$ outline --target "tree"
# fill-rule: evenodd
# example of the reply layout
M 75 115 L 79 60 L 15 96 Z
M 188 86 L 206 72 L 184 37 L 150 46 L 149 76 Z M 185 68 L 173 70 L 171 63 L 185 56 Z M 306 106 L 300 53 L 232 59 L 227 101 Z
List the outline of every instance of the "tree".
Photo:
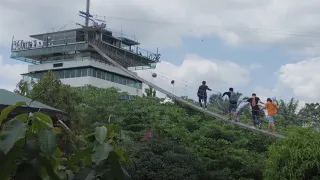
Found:
M 210 106 L 212 106 L 217 109 L 221 111 L 223 114 L 227 114 L 228 113 L 229 105 L 229 100 L 227 98 L 223 98 L 221 93 L 215 93 L 217 94 L 212 94 L 209 98 Z M 242 93 L 238 92 L 235 93 L 237 97 L 237 101 L 239 101 L 242 95 Z
M 65 111 L 68 113 L 75 113 L 75 109 L 77 104 L 81 101 L 80 97 L 74 88 L 73 88 L 68 85 L 66 85 L 62 84 L 61 80 L 56 77 L 51 71 L 49 71 L 40 78 L 38 82 L 34 84 L 31 92 L 29 96 L 31 98 L 48 105 Z
M 16 90 L 15 88 L 14 93 L 20 94 L 21 95 L 26 96 L 28 97 L 30 93 L 29 85 L 27 81 L 22 80 L 21 79 L 17 85 L 16 86 Z M 30 84 L 32 86 L 36 83 L 32 80 Z
M 297 109 L 299 101 L 298 101 L 293 98 L 292 97 L 288 103 L 287 103 L 282 100 L 281 99 L 279 103 L 278 101 L 278 106 L 279 106 L 277 114 L 282 117 L 281 120 L 283 121 L 278 121 L 278 125 L 279 124 L 282 126 L 298 125 L 301 126 L 301 124 L 298 119 L 297 116 Z
M 303 128 L 299 127 L 288 130 L 290 131 L 287 134 L 287 138 L 282 139 L 271 146 L 268 152 L 268 157 L 265 161 L 264 179 L 268 180 L 279 179 L 289 179 L 296 180 L 300 179 L 311 180 L 315 180 L 320 178 L 320 151 L 319 153 L 320 139 L 319 140 L 320 133 L 315 131 L 311 128 Z
M 304 107 L 299 111 L 298 116 L 300 120 L 303 124 L 310 124 L 316 128 L 319 128 L 320 120 L 320 107 L 319 103 L 306 103 Z

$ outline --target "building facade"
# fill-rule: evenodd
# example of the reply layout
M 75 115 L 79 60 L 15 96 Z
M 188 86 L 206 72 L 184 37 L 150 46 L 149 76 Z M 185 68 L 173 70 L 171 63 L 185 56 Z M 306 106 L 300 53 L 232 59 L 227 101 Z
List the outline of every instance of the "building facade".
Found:
M 140 82 L 118 68 L 113 66 L 90 46 L 88 40 L 98 40 L 104 43 L 109 57 L 118 62 L 125 67 L 132 70 L 140 70 L 154 68 L 160 57 L 159 54 L 154 54 L 139 48 L 139 43 L 124 37 L 114 37 L 111 31 L 102 28 L 92 27 L 82 27 L 84 28 L 73 29 L 60 32 L 54 32 L 29 36 L 34 39 L 30 41 L 16 40 L 12 42 L 12 53 L 11 57 L 18 60 L 31 63 L 28 67 L 28 73 L 22 74 L 25 81 L 38 80 L 45 72 L 52 71 L 65 84 L 75 87 L 83 87 L 87 85 L 103 88 L 114 87 L 118 88 L 123 92 L 127 92 L 131 95 L 135 95 L 142 96 L 142 82 Z

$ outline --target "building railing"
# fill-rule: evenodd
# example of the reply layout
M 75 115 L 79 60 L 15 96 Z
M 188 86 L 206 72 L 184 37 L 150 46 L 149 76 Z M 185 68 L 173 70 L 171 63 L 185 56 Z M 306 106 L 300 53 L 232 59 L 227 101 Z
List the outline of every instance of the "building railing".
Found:
M 88 37 L 86 33 L 78 33 L 75 31 L 74 33 L 70 32 L 63 32 L 59 34 L 55 35 L 56 34 L 45 34 L 43 35 L 38 38 L 43 40 L 32 40 L 28 41 L 20 40 L 13 40 L 12 42 L 11 51 L 14 52 L 18 52 L 38 49 L 49 48 L 53 48 L 61 46 L 65 46 L 74 44 L 87 43 L 87 39 L 93 39 L 97 40 L 101 39 L 102 42 L 101 36 L 97 39 L 95 39 L 99 37 Z M 141 58 L 145 58 L 157 63 L 158 62 L 160 61 L 160 54 L 151 52 L 141 48 L 137 45 L 131 47 L 131 50 L 128 46 L 123 48 L 122 43 L 115 45 L 105 41 L 102 41 L 112 47 L 121 49 L 122 50 L 126 53 L 130 53 L 134 55 L 140 56 Z M 111 36 L 103 34 L 103 36 L 115 39 L 117 39 L 116 37 Z M 120 40 L 118 38 L 118 41 L 122 41 Z

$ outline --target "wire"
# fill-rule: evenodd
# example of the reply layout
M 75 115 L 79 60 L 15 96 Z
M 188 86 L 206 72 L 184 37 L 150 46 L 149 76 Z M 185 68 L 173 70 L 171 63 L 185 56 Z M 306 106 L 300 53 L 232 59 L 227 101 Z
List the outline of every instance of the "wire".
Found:
M 160 21 L 151 20 L 141 19 L 137 19 L 118 17 L 105 17 L 108 19 L 114 19 L 128 21 L 132 21 L 144 23 L 159 24 L 164 24 L 174 26 L 191 26 L 199 28 L 217 28 L 225 30 L 239 31 L 246 32 L 246 31 L 251 32 L 262 33 L 260 32 L 267 33 L 281 35 L 299 36 L 318 37 L 320 38 L 320 32 L 298 32 L 290 31 L 270 30 L 266 29 L 250 28 L 234 27 L 230 27 L 214 25 L 193 24 L 181 23 L 174 22 Z

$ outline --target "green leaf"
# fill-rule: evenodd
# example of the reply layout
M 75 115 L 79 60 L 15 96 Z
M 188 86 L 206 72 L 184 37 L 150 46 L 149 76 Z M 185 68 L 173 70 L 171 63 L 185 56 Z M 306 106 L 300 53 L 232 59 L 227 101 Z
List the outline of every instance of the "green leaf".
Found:
M 120 157 L 118 156 L 116 152 L 112 151 L 109 156 L 108 161 L 110 165 L 111 169 L 109 173 L 108 171 L 105 176 L 109 177 L 113 177 L 115 179 L 130 179 L 130 177 L 128 173 L 124 170 L 119 161 Z
M 11 120 L 7 122 L 6 125 L 5 129 L 3 131 L 0 136 L 0 150 L 1 150 L 6 154 L 7 154 L 18 140 L 24 138 L 26 133 L 27 128 L 27 124 L 22 122 L 18 120 Z
M 115 136 L 115 132 L 116 131 L 112 130 L 108 132 L 108 137 L 109 139 L 113 139 Z
M 16 108 L 23 105 L 27 105 L 26 104 L 25 102 L 17 102 L 15 105 L 9 106 L 5 108 L 1 111 L 0 118 L 0 125 L 4 119 L 6 119 L 9 114 Z
M 70 170 L 66 170 L 67 178 L 67 180 L 73 180 L 74 179 L 74 175 L 72 171 Z
M 92 161 L 96 163 L 97 164 L 98 164 L 103 160 L 104 160 L 108 158 L 109 152 L 111 152 L 113 148 L 111 145 L 112 144 L 107 143 L 103 143 L 103 144 L 96 143 L 93 150 L 94 152 L 94 154 L 92 156 Z
M 103 126 L 99 127 L 96 127 L 95 132 L 95 137 L 97 141 L 101 144 L 103 143 L 106 137 L 107 132 L 107 128 Z
M 93 147 L 89 147 L 87 148 L 86 149 L 77 151 L 76 153 L 72 155 L 68 163 L 69 167 L 73 169 L 74 170 L 78 169 L 76 167 L 80 161 L 84 159 L 91 158 L 91 154 L 93 149 Z
M 25 113 L 23 114 L 18 115 L 13 119 L 15 119 L 19 120 L 23 122 L 27 122 L 28 121 L 29 113 Z
M 113 151 L 117 153 L 117 154 L 121 159 L 122 160 L 127 163 L 130 164 L 132 164 L 132 161 L 131 161 L 127 152 L 120 148 L 117 148 Z
M 33 116 L 37 118 L 38 119 L 40 119 L 43 123 L 47 125 L 47 126 L 52 128 L 53 127 L 53 123 L 51 117 L 46 114 L 40 112 L 36 112 L 32 114 L 34 115 Z
M 95 171 L 91 169 L 87 168 L 82 168 L 79 170 L 80 171 L 76 173 L 74 177 L 74 180 L 91 180 L 95 178 Z
M 14 147 L 10 152 L 6 155 L 1 152 L 0 153 L 0 173 L 0 179 L 7 179 L 10 177 L 11 173 L 15 172 L 17 167 L 16 160 L 22 156 L 23 154 L 23 150 L 19 148 Z
M 52 130 L 48 130 L 42 129 L 39 133 L 39 137 L 40 147 L 41 151 L 46 154 L 52 154 L 54 151 L 56 147 L 56 135 L 54 131 Z
M 61 150 L 57 147 L 56 148 L 54 152 L 54 156 L 57 158 L 61 158 L 62 154 Z
M 38 159 L 41 164 L 45 169 L 50 178 L 54 180 L 61 180 L 57 174 L 55 173 L 53 168 L 51 164 L 50 165 L 50 161 L 47 158 L 40 156 L 39 155 Z

